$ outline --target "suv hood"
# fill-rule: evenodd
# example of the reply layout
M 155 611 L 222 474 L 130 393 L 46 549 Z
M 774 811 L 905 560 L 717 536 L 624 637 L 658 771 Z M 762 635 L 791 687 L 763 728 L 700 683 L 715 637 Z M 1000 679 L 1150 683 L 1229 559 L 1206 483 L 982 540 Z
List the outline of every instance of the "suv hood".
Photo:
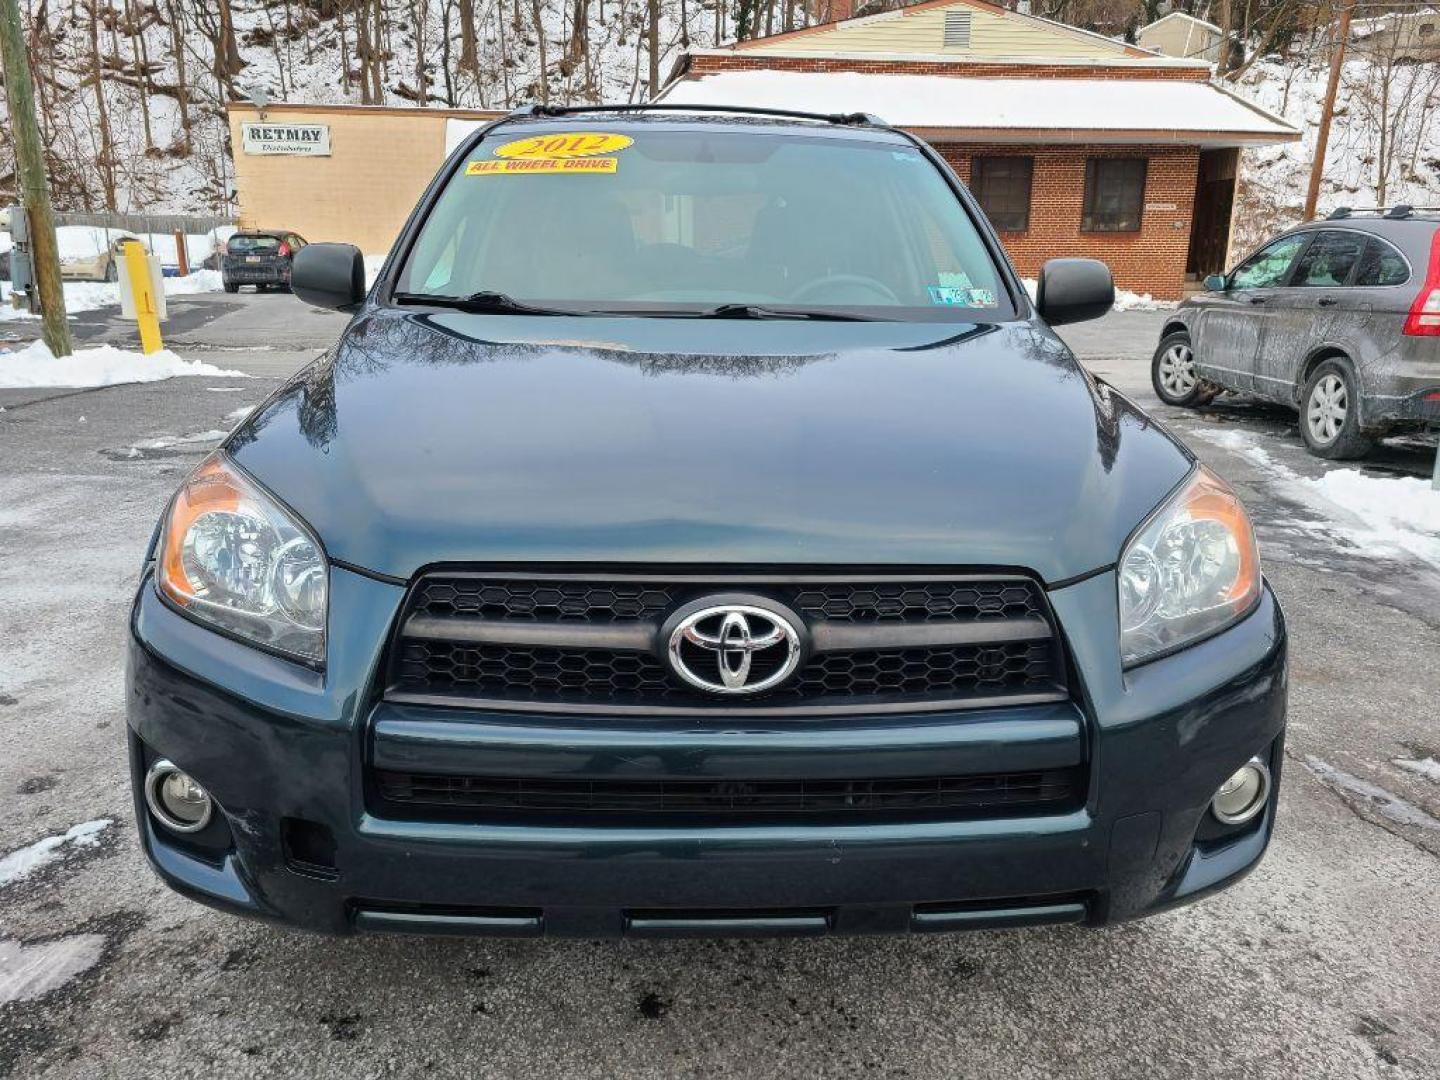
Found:
M 499 316 L 372 309 L 357 317 L 333 351 L 303 371 L 233 434 L 225 446 L 241 465 L 310 522 L 333 560 L 400 579 L 429 564 L 506 562 L 971 566 L 1027 568 L 1051 583 L 1112 565 L 1131 530 L 1187 473 L 1191 459 L 1166 432 L 1114 391 L 1093 381 L 1052 334 L 1028 321 L 997 325 Z

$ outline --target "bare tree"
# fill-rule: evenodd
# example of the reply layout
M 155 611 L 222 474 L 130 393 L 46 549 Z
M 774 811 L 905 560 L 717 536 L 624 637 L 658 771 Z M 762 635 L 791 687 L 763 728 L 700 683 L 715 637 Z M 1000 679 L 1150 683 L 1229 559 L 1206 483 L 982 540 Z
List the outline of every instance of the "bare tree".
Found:
M 648 75 L 648 91 L 652 100 L 659 93 L 659 60 L 660 36 L 659 32 L 660 6 L 659 0 L 647 0 L 647 46 L 649 70 Z
M 1373 134 L 1375 145 L 1362 148 L 1362 159 L 1372 160 L 1377 203 L 1385 206 L 1395 184 L 1409 180 L 1415 173 L 1414 165 L 1425 144 L 1427 131 L 1433 133 L 1440 104 L 1440 64 L 1417 64 L 1410 61 L 1404 46 L 1404 37 L 1381 26 L 1365 41 L 1362 55 L 1370 63 L 1358 67 L 1359 79 L 1342 87 L 1352 113 L 1361 123 L 1348 125 Z
M 540 98 L 542 104 L 549 104 L 547 45 L 547 37 L 543 23 L 542 14 L 542 0 L 531 0 L 532 16 L 539 47 L 539 70 L 538 77 Z
M 126 24 L 132 52 L 132 64 L 141 113 L 146 151 L 153 150 L 155 146 L 151 119 L 149 97 L 149 65 L 141 19 L 141 12 L 133 0 L 124 0 Z
M 100 142 L 98 158 L 96 163 L 103 190 L 105 208 L 112 210 L 116 209 L 115 147 L 104 91 L 103 65 L 100 51 L 99 34 L 100 17 L 98 0 L 90 0 L 88 24 L 91 67 L 88 78 L 93 81 Z
M 427 51 L 427 37 L 429 5 L 428 0 L 412 0 L 411 9 L 415 35 L 415 68 L 417 103 L 422 108 L 428 107 L 428 74 L 426 65 Z
M 374 65 L 372 57 L 375 47 L 371 39 L 371 24 L 369 16 L 369 0 L 359 0 L 355 12 L 356 40 L 356 56 L 359 67 L 361 104 L 378 104 L 381 91 L 377 85 L 372 91 L 372 76 L 374 72 Z
M 479 67 L 474 0 L 459 0 L 458 7 L 461 46 L 459 61 L 460 69 L 473 74 L 478 72 Z M 447 17 L 446 26 L 450 23 Z M 448 40 L 448 28 L 446 32 Z
M 388 25 L 384 0 L 371 0 L 371 7 L 374 21 L 371 36 L 371 76 L 375 103 L 383 105 L 385 96 L 384 85 L 388 77 Z
M 192 150 L 192 124 L 189 105 L 190 93 L 188 85 L 185 51 L 185 25 L 183 19 L 183 10 L 176 0 L 167 0 L 167 11 L 170 25 L 171 49 L 176 68 L 176 95 L 182 134 L 181 152 L 188 156 Z
M 277 78 L 279 82 L 279 92 L 282 99 L 287 95 L 285 74 L 287 65 L 281 53 L 280 36 L 274 20 L 273 9 L 269 3 L 263 3 L 262 7 L 266 17 L 269 33 L 269 38 L 276 65 Z
M 215 51 L 214 58 L 214 70 L 218 80 L 227 88 L 233 87 L 233 78 L 243 70 L 244 63 L 240 56 L 235 33 L 231 0 L 215 0 L 218 17 L 218 30 L 213 41 Z

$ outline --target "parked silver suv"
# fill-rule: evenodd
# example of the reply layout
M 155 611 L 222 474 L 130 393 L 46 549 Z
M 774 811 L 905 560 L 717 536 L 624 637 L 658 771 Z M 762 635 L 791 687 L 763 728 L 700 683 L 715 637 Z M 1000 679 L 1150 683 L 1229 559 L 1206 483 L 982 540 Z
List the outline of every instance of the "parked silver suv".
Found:
M 1336 210 L 1329 219 L 1295 228 L 1266 243 L 1228 274 L 1206 278 L 1206 292 L 1185 301 L 1165 324 L 1152 364 L 1152 383 L 1161 400 L 1173 406 L 1202 406 L 1224 391 L 1241 392 L 1300 409 L 1300 431 L 1310 451 L 1323 457 L 1341 459 L 1364 456 L 1376 438 L 1402 429 L 1440 423 L 1440 212 L 1401 206 L 1373 211 Z

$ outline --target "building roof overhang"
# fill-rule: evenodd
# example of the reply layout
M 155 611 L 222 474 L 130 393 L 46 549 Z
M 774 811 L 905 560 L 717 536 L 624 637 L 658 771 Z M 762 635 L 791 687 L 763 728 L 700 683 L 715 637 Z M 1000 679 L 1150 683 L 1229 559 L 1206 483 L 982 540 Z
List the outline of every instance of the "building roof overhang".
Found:
M 1302 134 L 1282 118 L 1213 83 L 1179 79 L 1147 81 L 1141 94 L 1131 80 L 1068 78 L 989 78 L 924 74 L 836 71 L 814 72 L 763 70 L 722 70 L 673 81 L 659 97 L 670 103 L 785 108 L 821 113 L 865 112 L 879 116 L 890 124 L 931 139 L 1036 144 L 1170 144 L 1212 147 L 1260 145 L 1298 141 Z
M 806 49 L 798 43 L 782 49 L 771 48 L 762 53 L 737 50 L 732 47 L 710 48 L 691 48 L 678 59 L 677 70 L 691 57 L 717 57 L 762 62 L 774 58 L 810 59 L 832 61 L 872 62 L 1014 65 L 1018 67 L 1114 67 L 1139 71 L 1146 69 L 1185 69 L 1208 70 L 1213 66 L 1205 60 L 1175 57 L 1139 50 L 1133 55 L 1069 57 L 967 55 L 959 58 L 954 52 L 852 52 Z
M 1169 21 L 1178 21 L 1185 22 L 1212 32 L 1217 35 L 1223 34 L 1223 30 L 1215 24 L 1183 12 L 1176 11 L 1163 16 L 1144 26 L 1140 27 L 1136 34 L 1142 33 Z

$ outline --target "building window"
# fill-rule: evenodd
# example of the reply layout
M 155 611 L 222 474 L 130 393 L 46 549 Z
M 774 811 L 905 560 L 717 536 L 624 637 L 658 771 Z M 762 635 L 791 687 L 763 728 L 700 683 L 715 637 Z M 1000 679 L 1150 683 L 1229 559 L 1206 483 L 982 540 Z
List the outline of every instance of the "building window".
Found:
M 1023 231 L 1028 229 L 1034 158 L 1026 156 L 1007 156 L 1003 157 L 977 157 L 972 159 L 970 187 L 981 207 L 996 229 L 1002 231 Z
M 1086 162 L 1082 231 L 1117 232 L 1138 231 L 1141 227 L 1147 166 L 1145 158 L 1089 158 Z

